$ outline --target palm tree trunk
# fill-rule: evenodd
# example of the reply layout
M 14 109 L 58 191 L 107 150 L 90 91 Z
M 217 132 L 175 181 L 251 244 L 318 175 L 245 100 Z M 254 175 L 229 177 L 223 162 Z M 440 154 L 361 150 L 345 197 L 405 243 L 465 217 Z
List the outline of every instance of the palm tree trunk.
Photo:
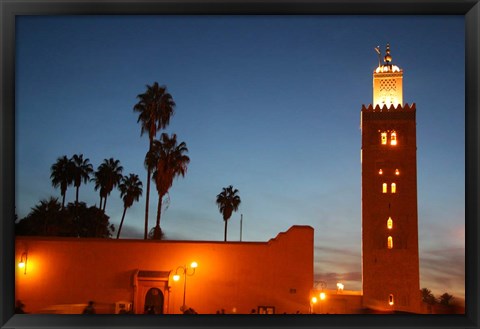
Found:
M 161 215 L 162 201 L 163 197 L 161 196 L 159 196 L 158 207 L 157 211 L 156 226 L 159 227 L 160 227 L 160 219 Z
M 62 209 L 64 209 L 65 200 L 66 196 L 66 192 L 65 192 L 63 193 L 62 194 Z
M 80 185 L 79 184 L 76 188 L 76 204 L 78 204 L 79 194 L 79 189 Z
M 147 169 L 148 173 L 147 174 L 147 188 L 146 199 L 145 218 L 145 222 L 144 237 L 145 241 L 147 239 L 148 229 L 148 222 L 149 204 L 150 189 L 151 173 L 149 169 Z
M 104 201 L 103 210 L 102 208 L 103 212 L 104 214 L 105 212 L 105 211 L 107 200 L 107 196 L 105 196 Z
M 225 225 L 224 238 L 225 243 L 227 240 L 227 226 L 228 220 L 225 220 Z
M 121 221 L 119 227 L 117 234 L 117 239 L 119 239 L 119 237 L 122 227 L 124 219 L 126 213 L 127 207 L 124 207 L 124 209 Z
M 145 222 L 144 237 L 145 241 L 147 239 L 148 231 L 148 222 L 149 206 L 150 186 L 151 176 L 151 172 L 149 168 L 147 168 L 147 188 L 146 199 L 145 218 Z M 152 148 L 153 140 L 153 137 L 151 137 L 149 141 L 149 152 Z

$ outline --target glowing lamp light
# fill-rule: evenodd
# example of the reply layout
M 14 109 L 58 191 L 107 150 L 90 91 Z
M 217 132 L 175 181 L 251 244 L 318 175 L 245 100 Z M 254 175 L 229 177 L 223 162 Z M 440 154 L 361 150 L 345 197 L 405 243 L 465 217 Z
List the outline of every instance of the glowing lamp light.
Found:
M 326 296 L 327 295 L 323 292 L 321 292 L 319 296 L 321 300 L 325 300 Z
M 317 303 L 318 300 L 317 297 L 316 298 L 315 296 L 311 298 L 311 302 L 314 304 Z
M 18 266 L 19 268 L 24 270 L 24 274 L 26 274 L 27 266 L 27 252 L 23 252 L 25 253 L 22 253 L 20 261 L 18 264 Z
M 192 267 L 190 268 L 197 268 L 198 266 L 197 262 L 192 262 L 190 266 Z
M 173 276 L 173 280 L 175 281 L 179 281 L 180 279 L 180 275 L 176 274 Z
M 344 289 L 344 285 L 341 283 L 337 283 L 337 288 L 339 291 L 343 291 Z

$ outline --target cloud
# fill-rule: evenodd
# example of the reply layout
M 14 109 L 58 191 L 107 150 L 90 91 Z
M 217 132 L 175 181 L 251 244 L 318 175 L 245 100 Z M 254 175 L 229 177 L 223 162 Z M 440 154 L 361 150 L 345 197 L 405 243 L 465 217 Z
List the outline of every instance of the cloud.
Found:
M 431 250 L 422 251 L 420 259 L 420 283 L 422 288 L 425 287 L 430 289 L 436 296 L 446 292 L 458 297 L 465 297 L 465 249 L 460 247 L 453 247 L 455 248 L 429 249 Z
M 320 281 L 322 281 L 326 283 L 325 289 L 336 289 L 336 284 L 339 282 L 343 283 L 345 287 L 344 290 L 353 290 L 358 291 L 362 289 L 362 275 L 360 271 L 354 271 L 352 272 L 345 272 L 341 273 L 329 272 L 323 272 L 325 273 L 319 272 L 315 273 L 314 278 L 315 283 L 317 284 L 317 288 L 321 288 Z

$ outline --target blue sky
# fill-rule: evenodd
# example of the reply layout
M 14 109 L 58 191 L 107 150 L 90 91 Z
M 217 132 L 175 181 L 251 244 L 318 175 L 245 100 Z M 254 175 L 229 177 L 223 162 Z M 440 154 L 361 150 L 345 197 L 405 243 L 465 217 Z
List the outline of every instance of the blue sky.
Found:
M 106 158 L 119 159 L 124 168 L 124 174 L 137 173 L 145 185 L 146 173 L 142 163 L 148 147 L 147 136 L 140 137 L 140 127 L 133 109 L 137 95 L 145 91 L 145 86 L 156 81 L 167 86 L 177 105 L 167 132 L 174 133 L 187 144 L 191 160 L 186 177 L 175 181 L 170 193 L 170 203 L 161 220 L 162 228 L 170 239 L 223 240 L 224 224 L 214 198 L 225 186 L 232 185 L 240 191 L 242 204 L 229 223 L 228 240 L 239 241 L 241 213 L 243 215 L 243 241 L 267 241 L 293 225 L 311 225 L 315 230 L 315 277 L 334 289 L 336 281 L 343 281 L 346 289 L 361 290 L 361 219 L 360 106 L 372 103 L 372 74 L 378 63 L 374 46 L 390 43 L 393 62 L 404 70 L 404 103 L 417 103 L 418 202 L 421 287 L 429 287 L 436 295 L 447 292 L 459 297 L 464 297 L 465 169 L 464 16 L 126 16 L 26 17 L 16 21 L 16 210 L 22 219 L 39 200 L 61 194 L 50 185 L 50 168 L 59 156 L 83 153 L 96 168 Z M 127 211 L 122 237 L 143 238 L 145 198 Z M 117 190 L 109 196 L 106 212 L 117 227 L 124 207 Z M 90 205 L 100 202 L 91 182 L 80 188 L 80 199 Z M 154 226 L 157 196 L 152 188 L 150 224 Z M 67 202 L 74 199 L 74 188 L 67 190 Z

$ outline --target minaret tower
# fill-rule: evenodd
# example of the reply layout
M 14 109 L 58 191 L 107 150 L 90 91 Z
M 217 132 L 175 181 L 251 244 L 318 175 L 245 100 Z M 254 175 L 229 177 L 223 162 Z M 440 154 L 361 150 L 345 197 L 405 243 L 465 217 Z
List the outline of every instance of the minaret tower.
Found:
M 380 61 L 380 50 L 376 48 L 379 58 L 379 64 L 373 73 L 373 104 L 362 106 L 361 119 L 362 146 L 361 153 L 362 179 L 362 263 L 363 301 L 364 307 L 382 311 L 401 311 L 420 313 L 421 296 L 419 282 L 418 227 L 417 202 L 416 151 L 416 104 L 403 104 L 403 70 L 393 64 L 388 43 L 383 65 Z

